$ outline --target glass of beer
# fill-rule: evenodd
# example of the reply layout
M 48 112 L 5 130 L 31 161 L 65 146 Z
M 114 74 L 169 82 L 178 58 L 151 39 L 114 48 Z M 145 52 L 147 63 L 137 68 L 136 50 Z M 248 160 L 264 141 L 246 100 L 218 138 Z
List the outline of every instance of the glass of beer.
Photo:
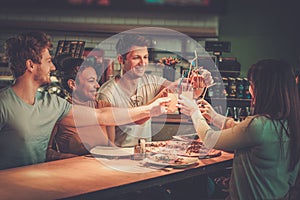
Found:
M 174 91 L 169 90 L 168 92 L 168 96 L 171 100 L 167 109 L 169 114 L 178 113 L 178 107 L 177 109 L 178 99 L 179 95 L 177 90 L 172 90 Z

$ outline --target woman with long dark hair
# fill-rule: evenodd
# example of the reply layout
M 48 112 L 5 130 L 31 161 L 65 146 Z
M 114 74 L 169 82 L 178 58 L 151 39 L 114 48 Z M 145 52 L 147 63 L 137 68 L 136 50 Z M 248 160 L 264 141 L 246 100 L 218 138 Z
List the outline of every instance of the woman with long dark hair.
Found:
M 250 83 L 250 92 L 252 96 L 252 102 L 253 114 L 241 122 L 236 122 L 231 118 L 227 118 L 215 112 L 211 105 L 204 100 L 198 104 L 181 95 L 180 106 L 181 112 L 191 116 L 196 130 L 199 136 L 208 147 L 228 151 L 234 151 L 234 157 L 229 189 L 229 195 L 228 199 L 276 199 L 287 197 L 290 188 L 294 185 L 299 169 L 300 145 L 300 128 L 299 97 L 293 68 L 286 61 L 271 59 L 265 59 L 258 62 L 250 67 L 248 74 L 248 79 Z M 211 123 L 220 128 L 222 130 L 214 130 L 208 125 L 207 120 Z

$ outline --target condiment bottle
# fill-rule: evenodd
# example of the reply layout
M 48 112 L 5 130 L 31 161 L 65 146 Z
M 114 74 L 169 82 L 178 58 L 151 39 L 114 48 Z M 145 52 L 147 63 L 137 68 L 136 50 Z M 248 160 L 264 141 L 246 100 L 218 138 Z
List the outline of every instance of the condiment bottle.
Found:
M 134 152 L 133 159 L 136 160 L 142 160 L 144 158 L 145 152 L 145 140 L 143 139 L 139 139 L 138 142 L 137 146 L 136 144 L 134 148 Z
M 139 141 L 141 149 L 141 154 L 144 156 L 146 153 L 146 140 L 144 139 L 139 139 Z

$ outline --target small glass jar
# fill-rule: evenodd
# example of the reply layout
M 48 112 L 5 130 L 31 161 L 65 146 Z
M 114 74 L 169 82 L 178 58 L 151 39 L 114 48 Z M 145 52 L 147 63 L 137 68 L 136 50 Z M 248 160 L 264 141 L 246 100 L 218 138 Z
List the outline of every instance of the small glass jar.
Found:
M 139 138 L 138 143 L 139 144 L 135 145 L 134 150 L 133 160 L 141 160 L 145 158 L 146 152 L 146 145 L 145 147 L 146 140 L 144 139 L 140 139 Z

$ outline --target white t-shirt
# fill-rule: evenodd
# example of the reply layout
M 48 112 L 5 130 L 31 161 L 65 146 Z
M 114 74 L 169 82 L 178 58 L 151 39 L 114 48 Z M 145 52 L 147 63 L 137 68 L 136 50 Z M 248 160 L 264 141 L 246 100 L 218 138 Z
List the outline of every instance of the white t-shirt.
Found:
M 139 81 L 137 89 L 136 94 L 130 96 L 123 91 L 115 80 L 114 78 L 108 81 L 102 85 L 99 91 L 99 99 L 104 100 L 109 102 L 112 106 L 117 107 L 129 108 L 138 106 L 145 105 L 157 95 L 160 91 L 162 85 L 166 79 L 165 78 L 152 75 L 145 74 Z M 147 140 L 147 141 L 151 141 L 151 120 L 147 120 L 144 124 L 137 124 L 133 123 L 116 127 L 116 131 L 115 144 L 122 147 L 129 147 L 133 146 L 137 144 L 139 138 L 143 138 Z

